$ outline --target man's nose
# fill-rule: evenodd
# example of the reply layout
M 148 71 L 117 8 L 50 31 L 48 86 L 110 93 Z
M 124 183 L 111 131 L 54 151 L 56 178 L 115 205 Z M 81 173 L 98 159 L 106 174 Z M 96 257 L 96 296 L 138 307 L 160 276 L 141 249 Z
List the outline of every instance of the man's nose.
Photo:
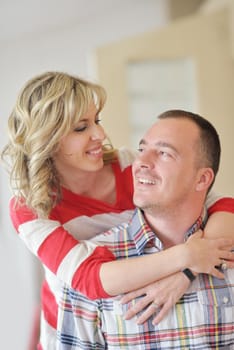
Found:
M 155 158 L 152 153 L 153 152 L 147 151 L 143 151 L 145 152 L 140 153 L 137 158 L 136 161 L 138 166 L 142 168 L 152 169 L 155 165 Z

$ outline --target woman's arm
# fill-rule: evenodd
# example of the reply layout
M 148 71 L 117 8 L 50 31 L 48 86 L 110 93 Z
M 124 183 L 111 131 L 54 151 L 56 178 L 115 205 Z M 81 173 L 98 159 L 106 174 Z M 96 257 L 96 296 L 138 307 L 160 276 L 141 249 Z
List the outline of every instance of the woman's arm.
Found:
M 159 306 L 158 312 L 154 318 L 153 323 L 156 324 L 162 320 L 167 313 L 184 294 L 190 284 L 189 280 L 180 271 L 170 276 L 166 277 L 161 280 L 129 293 L 125 294 L 121 301 L 124 303 L 130 303 L 129 309 L 125 316 L 127 320 L 135 316 L 144 309 L 137 321 L 140 324 L 146 321 L 151 316 L 155 314 L 155 310 L 149 305 L 154 302 L 158 304 Z M 205 227 L 204 234 L 205 238 L 215 239 L 220 237 L 227 238 L 234 238 L 234 215 L 230 212 L 214 212 L 209 218 Z M 145 294 L 145 296 L 131 306 L 130 301 Z M 234 266 L 232 262 L 229 266 L 230 267 Z M 232 206 L 230 206 L 230 210 L 232 210 Z
M 204 234 L 205 238 L 227 238 L 234 239 L 234 198 L 229 197 L 225 198 L 221 198 L 211 191 L 207 197 L 206 204 L 208 208 L 209 217 L 204 230 Z M 127 292 L 125 282 L 122 276 L 122 268 L 128 270 L 132 277 L 128 281 L 127 285 L 130 291 L 132 291 L 142 287 L 147 284 L 154 282 L 160 278 L 158 277 L 149 282 L 145 274 L 146 270 L 145 265 L 141 264 L 136 265 L 136 269 L 140 272 L 134 281 L 135 275 L 133 270 L 129 270 L 130 266 L 128 260 L 126 263 L 118 261 L 115 264 L 111 263 L 104 264 L 101 266 L 100 275 L 101 282 L 104 289 L 109 295 L 114 295 Z M 208 270 L 204 271 L 193 270 L 196 272 L 216 273 L 215 269 L 209 271 Z M 147 272 L 152 271 L 152 265 L 147 267 Z M 161 278 L 168 276 L 168 274 L 164 273 Z M 173 257 L 169 257 L 170 261 L 174 262 Z M 160 267 L 162 265 L 159 260 Z M 115 276 L 115 280 L 113 280 L 113 276 Z M 210 250 L 209 254 L 213 252 Z M 132 267 L 134 271 L 134 265 Z M 174 272 L 180 271 L 178 270 Z
M 234 198 L 230 197 L 222 197 L 218 196 L 212 191 L 207 194 L 206 204 L 208 211 L 209 217 L 206 225 L 204 231 L 204 237 L 209 238 L 234 238 Z
M 31 251 L 38 257 L 41 262 L 61 280 L 66 283 L 71 287 L 82 292 L 91 298 L 106 297 L 110 295 L 114 295 L 141 287 L 163 277 L 162 270 L 159 271 L 159 276 L 155 268 L 156 263 L 162 265 L 158 257 L 150 256 L 139 258 L 148 260 L 147 274 L 145 274 L 146 268 L 145 262 L 136 260 L 136 266 L 132 259 L 124 260 L 115 262 L 115 256 L 106 247 L 98 245 L 91 241 L 77 241 L 58 221 L 52 220 L 43 220 L 37 219 L 33 213 L 27 208 L 22 206 L 18 211 L 14 206 L 14 201 L 11 201 L 10 209 L 12 221 L 20 236 Z M 173 263 L 172 266 L 166 266 L 164 271 L 165 275 L 170 274 L 179 270 L 184 267 L 181 265 L 176 267 Z M 130 282 L 128 277 L 126 284 L 125 270 L 129 271 L 130 268 L 132 272 Z M 196 271 L 196 267 L 188 265 L 184 260 L 183 264 Z M 217 255 L 214 259 L 226 257 Z M 94 281 L 91 287 L 90 286 L 90 280 Z M 215 248 L 219 250 L 221 246 Z M 201 272 L 207 272 L 207 265 L 206 270 Z
M 149 254 L 141 257 L 119 260 L 115 262 L 106 263 L 101 265 L 100 274 L 101 281 L 105 280 L 105 290 L 110 295 L 115 295 L 117 289 L 121 293 L 139 288 L 144 281 L 148 281 L 147 284 L 165 277 L 182 270 L 188 268 L 197 273 L 209 273 L 218 278 L 223 278 L 223 273 L 216 269 L 215 266 L 219 265 L 223 259 L 231 260 L 234 256 L 230 251 L 233 246 L 234 239 L 202 239 L 202 232 L 194 234 L 186 243 L 177 245 L 168 249 L 153 254 Z M 234 267 L 234 262 L 229 262 L 228 267 Z M 127 274 L 122 272 L 127 270 Z
M 234 214 L 229 212 L 214 212 L 209 218 L 204 230 L 204 237 L 207 238 L 234 238 Z

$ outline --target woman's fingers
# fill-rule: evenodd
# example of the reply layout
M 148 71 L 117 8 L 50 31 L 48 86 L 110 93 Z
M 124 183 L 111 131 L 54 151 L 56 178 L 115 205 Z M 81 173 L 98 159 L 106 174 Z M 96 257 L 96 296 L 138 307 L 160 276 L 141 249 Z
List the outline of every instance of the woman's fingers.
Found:
M 139 289 L 138 289 L 134 291 L 127 293 L 120 299 L 120 302 L 123 304 L 125 304 L 138 297 L 145 295 L 146 291 L 146 288 L 144 287 Z
M 219 266 L 222 259 L 230 261 L 234 260 L 234 254 L 231 250 L 233 246 L 234 240 L 224 238 L 214 239 L 198 238 L 190 237 L 187 242 L 191 249 L 190 254 L 191 261 L 190 264 L 192 266 L 188 266 L 191 270 L 197 273 L 209 273 L 216 277 L 219 275 L 219 278 L 222 278 L 220 274 L 214 270 L 215 266 Z
M 234 260 L 230 261 L 227 261 L 227 267 L 230 268 L 234 268 Z
M 221 279 L 224 279 L 224 275 L 222 271 L 214 267 L 210 272 L 210 274 L 214 277 Z
M 157 325 L 166 315 L 169 311 L 174 305 L 174 303 L 171 304 L 170 302 L 166 302 L 160 309 L 156 316 L 154 317 L 152 323 L 154 324 L 152 325 Z
M 220 250 L 220 258 L 227 260 L 234 260 L 234 252 L 230 251 L 222 250 Z
M 143 299 L 137 302 L 136 303 L 135 305 L 131 306 L 129 310 L 126 312 L 125 317 L 126 320 L 133 318 L 135 316 L 149 304 L 149 303 L 147 299 L 149 298 L 145 297 Z
M 144 312 L 139 316 L 137 320 L 137 324 L 141 324 L 145 322 L 147 320 L 152 316 L 158 313 L 158 311 L 159 313 L 161 308 L 159 303 L 155 301 L 154 302 L 150 304 Z

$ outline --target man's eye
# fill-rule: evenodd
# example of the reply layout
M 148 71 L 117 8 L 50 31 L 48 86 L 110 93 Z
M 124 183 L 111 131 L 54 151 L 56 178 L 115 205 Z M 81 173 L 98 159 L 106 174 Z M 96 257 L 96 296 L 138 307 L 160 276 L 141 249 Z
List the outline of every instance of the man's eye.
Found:
M 160 151 L 159 154 L 163 156 L 161 157 L 168 158 L 172 156 L 168 153 L 169 152 L 164 151 Z
M 139 152 L 143 152 L 143 148 L 138 148 L 137 151 Z

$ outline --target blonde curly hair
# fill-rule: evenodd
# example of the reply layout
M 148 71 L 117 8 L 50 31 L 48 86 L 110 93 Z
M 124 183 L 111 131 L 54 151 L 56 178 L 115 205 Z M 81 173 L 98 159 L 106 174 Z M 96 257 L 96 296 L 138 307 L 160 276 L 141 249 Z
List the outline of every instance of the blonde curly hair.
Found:
M 40 217 L 48 217 L 51 210 L 58 202 L 61 198 L 61 187 L 59 177 L 53 162 L 53 155 L 57 149 L 61 138 L 69 133 L 79 120 L 82 115 L 87 112 L 90 104 L 94 102 L 99 112 L 102 110 L 106 100 L 106 95 L 105 91 L 101 86 L 61 72 L 46 72 L 28 81 L 20 92 L 13 110 L 9 118 L 8 123 L 9 141 L 1 153 L 1 158 L 8 165 L 11 186 L 18 203 L 23 202 L 35 212 Z M 109 142 L 107 148 L 104 147 L 104 158 L 109 162 L 117 158 L 115 150 L 111 147 Z

